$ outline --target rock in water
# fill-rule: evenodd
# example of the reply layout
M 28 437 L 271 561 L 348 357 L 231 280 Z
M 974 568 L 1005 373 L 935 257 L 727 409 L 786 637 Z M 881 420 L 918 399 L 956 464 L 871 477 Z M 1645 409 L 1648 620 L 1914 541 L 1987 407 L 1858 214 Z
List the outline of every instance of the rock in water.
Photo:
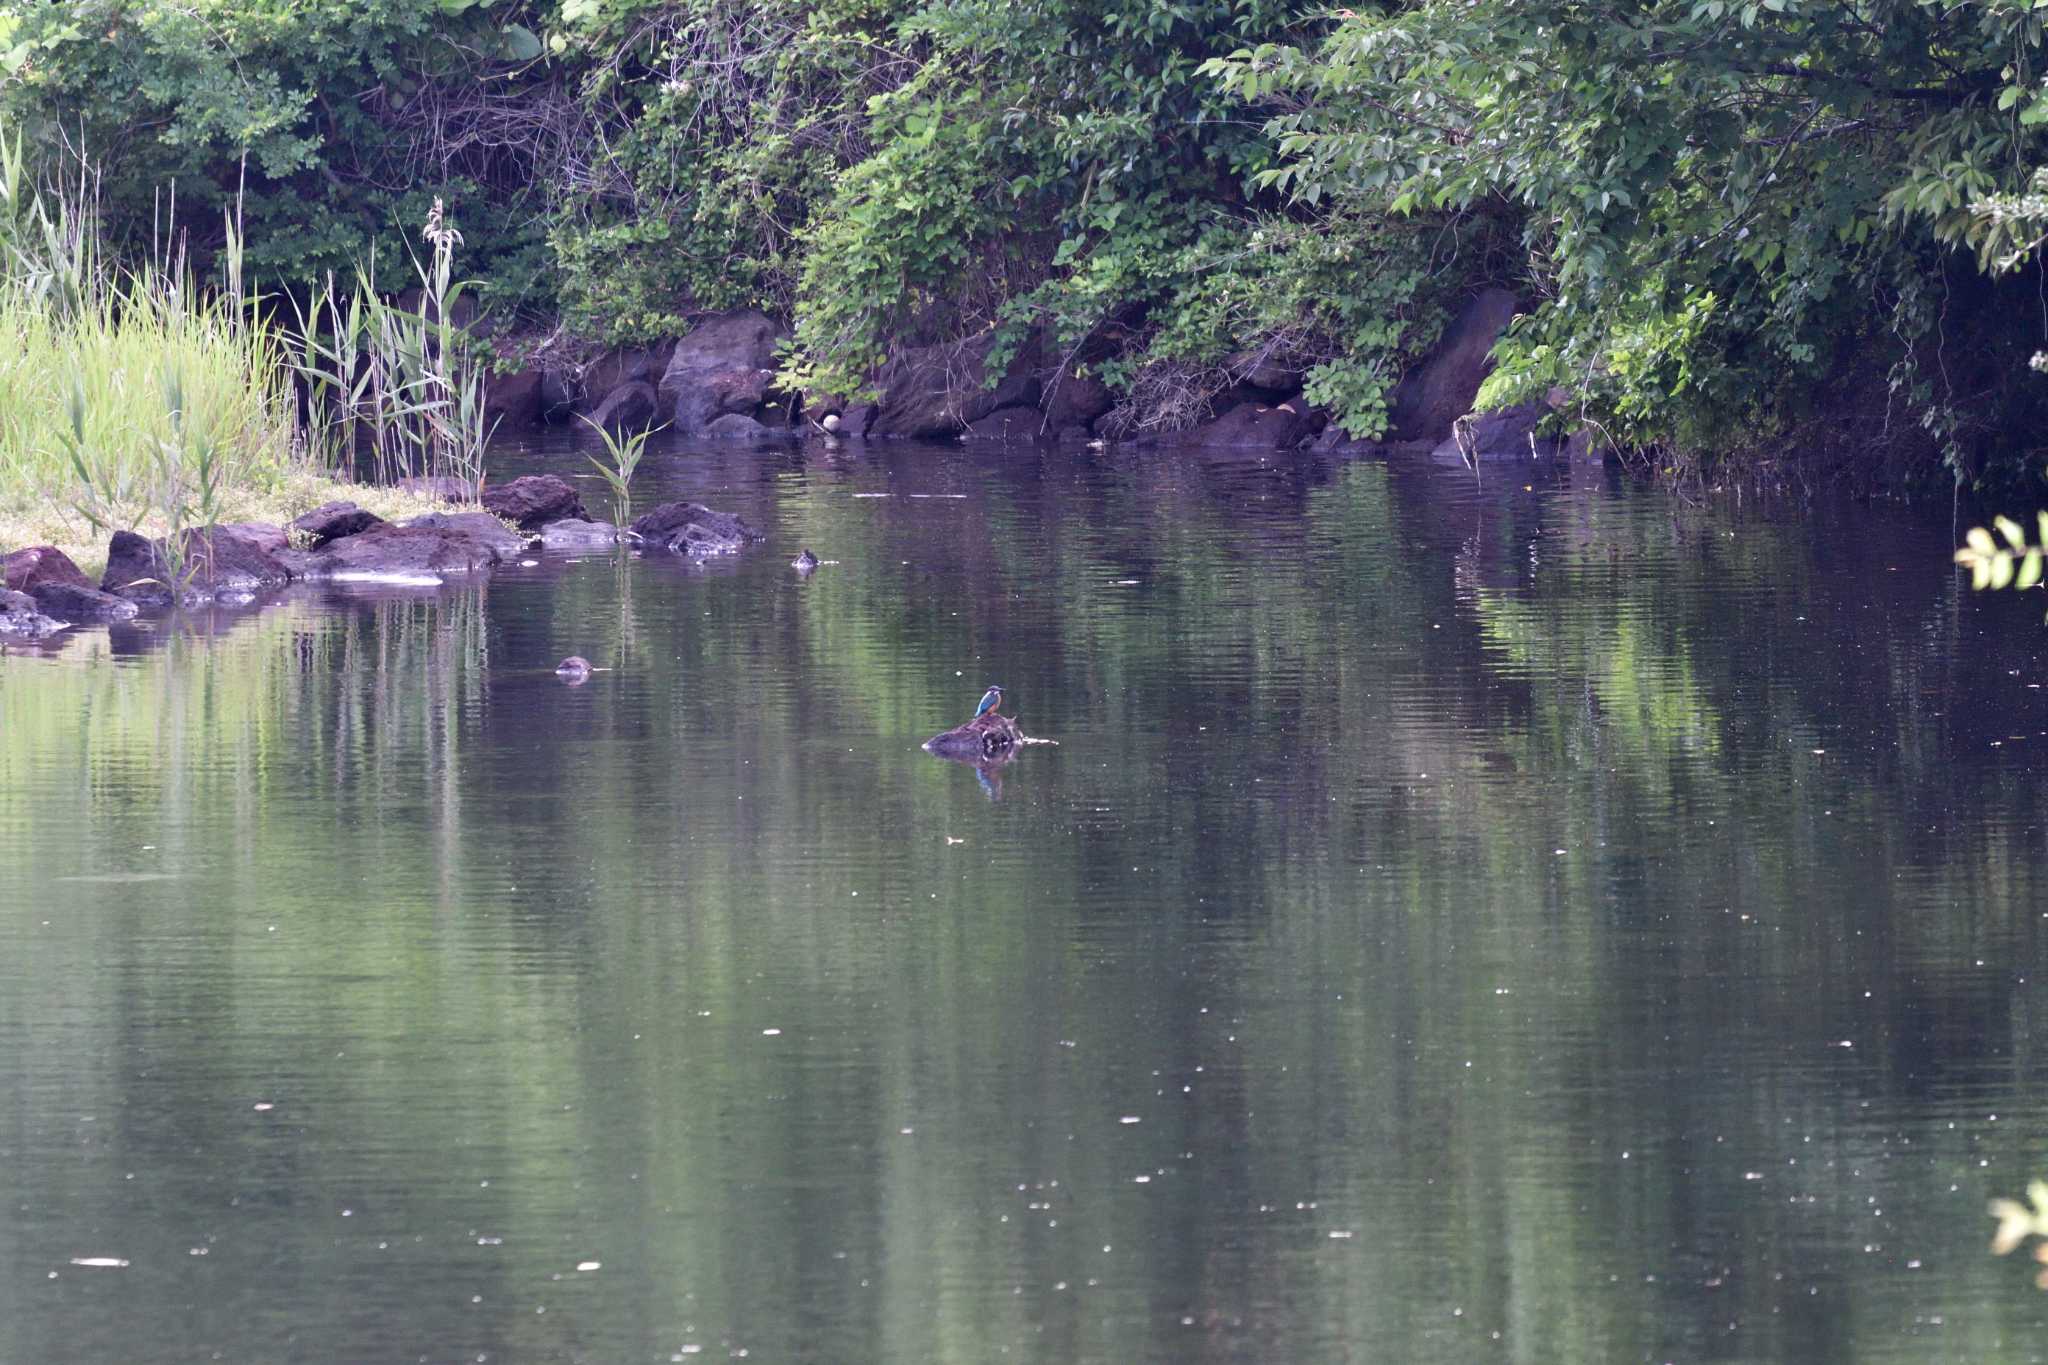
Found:
M 774 375 L 776 348 L 782 334 L 774 322 L 756 310 L 739 310 L 708 319 L 678 343 L 657 386 L 657 403 L 678 435 L 700 435 L 723 415 L 754 416 L 766 402 Z
M 360 533 L 383 523 L 383 519 L 359 507 L 353 501 L 337 501 L 324 504 L 292 521 L 289 530 L 302 534 L 310 543 L 308 548 L 317 548 L 331 541 Z
M 763 537 L 735 515 L 716 511 L 695 503 L 676 502 L 663 505 L 632 522 L 630 531 L 643 543 L 700 558 L 735 553 Z
M 162 606 L 172 602 L 249 601 L 262 592 L 284 587 L 292 576 L 258 539 L 236 528 L 219 526 L 189 529 L 180 535 L 178 563 L 173 564 L 163 541 L 150 540 L 129 531 L 116 531 L 110 542 L 107 567 L 99 588 L 143 605 Z
M 562 659 L 554 672 L 566 683 L 573 686 L 586 682 L 593 670 L 589 662 L 580 656 L 572 656 Z
M 806 547 L 792 562 L 792 566 L 799 574 L 807 575 L 819 567 L 820 560 Z
M 555 475 L 528 475 L 485 488 L 481 500 L 486 511 L 524 531 L 533 531 L 553 522 L 588 519 L 577 492 L 568 482 Z
M 35 599 L 24 593 L 0 590 L 0 638 L 37 640 L 63 629 L 65 624 L 39 613 Z
M 440 513 L 424 514 L 404 524 L 409 529 L 430 529 L 456 532 L 492 550 L 500 560 L 510 559 L 522 552 L 537 537 L 508 530 L 498 518 L 487 512 Z
M 42 612 L 59 621 L 74 623 L 124 621 L 135 617 L 140 610 L 134 601 L 87 586 L 80 586 L 67 582 L 43 582 L 31 589 L 29 594 Z
M 35 546 L 17 550 L 0 559 L 0 588 L 32 594 L 43 584 L 63 584 L 80 588 L 91 588 L 91 582 L 62 551 L 51 546 Z
M 561 551 L 605 549 L 615 545 L 619 538 L 618 529 L 610 523 L 575 519 L 553 522 L 541 528 L 539 533 L 544 548 Z
M 1010 753 L 1025 737 L 1013 718 L 991 711 L 965 724 L 929 739 L 922 746 L 926 751 L 942 757 L 974 760 L 991 758 Z
M 503 558 L 493 545 L 470 534 L 463 527 L 441 524 L 415 524 L 403 526 L 383 522 L 361 533 L 332 541 L 306 557 L 306 576 L 346 580 L 394 580 L 403 581 L 488 570 Z M 501 535 L 506 533 L 494 519 L 484 517 Z

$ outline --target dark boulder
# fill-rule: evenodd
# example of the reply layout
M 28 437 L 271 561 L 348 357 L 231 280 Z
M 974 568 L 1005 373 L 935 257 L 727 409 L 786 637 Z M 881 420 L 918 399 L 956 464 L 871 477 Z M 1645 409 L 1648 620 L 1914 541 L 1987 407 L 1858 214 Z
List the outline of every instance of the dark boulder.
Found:
M 997 409 L 970 425 L 965 434 L 967 440 L 1009 443 L 1036 441 L 1042 436 L 1045 423 L 1044 415 L 1035 407 L 1015 406 Z
M 575 414 L 581 394 L 576 368 L 551 365 L 542 371 L 537 397 L 541 419 L 546 422 L 556 422 L 569 419 Z
M 534 535 L 519 533 L 509 529 L 493 515 L 483 512 L 459 512 L 455 513 L 430 513 L 413 519 L 405 524 L 408 528 L 449 531 L 465 536 L 479 544 L 487 547 L 502 560 L 514 557 L 534 541 Z
M 1388 436 L 1394 440 L 1439 440 L 1448 434 L 1454 421 L 1471 410 L 1481 385 L 1493 367 L 1492 348 L 1517 312 L 1517 298 L 1505 289 L 1491 288 L 1472 298 L 1452 321 L 1432 357 L 1403 376 L 1392 395 Z
M 338 501 L 325 504 L 291 521 L 289 529 L 305 538 L 313 549 L 330 541 L 359 533 L 384 522 L 378 516 L 360 508 L 353 501 Z
M 836 434 L 842 436 L 865 437 L 876 416 L 876 407 L 870 403 L 859 403 L 850 406 L 840 413 L 840 423 Z
M 41 612 L 59 621 L 72 623 L 124 621 L 136 616 L 139 610 L 136 602 L 97 589 L 68 582 L 46 581 L 38 584 L 28 591 Z
M 146 606 L 166 606 L 174 602 L 248 601 L 260 593 L 284 587 L 292 576 L 263 543 L 228 526 L 191 528 L 180 534 L 176 562 L 166 552 L 166 543 L 125 531 L 116 532 L 110 541 L 107 565 L 99 588 Z
M 872 436 L 939 438 L 957 436 L 1000 407 L 1037 406 L 1044 387 L 1032 369 L 1033 348 L 1021 348 L 997 383 L 989 385 L 988 361 L 996 339 L 993 331 L 953 343 L 904 349 L 891 356 L 874 378 L 880 397 L 865 434 Z
M 269 554 L 274 555 L 288 546 L 289 538 L 285 527 L 272 523 L 220 523 L 217 529 L 229 533 Z
M 14 591 L 32 593 L 38 586 L 48 583 L 66 584 L 74 587 L 91 588 L 91 582 L 62 551 L 52 546 L 36 546 L 17 550 L 0 559 L 0 587 Z
M 1092 375 L 1083 376 L 1066 374 L 1053 381 L 1048 388 L 1044 403 L 1046 429 L 1053 434 L 1085 433 L 1114 406 L 1114 396 L 1103 383 Z
M 1357 456 L 1380 453 L 1384 448 L 1379 442 L 1351 437 L 1341 426 L 1331 421 L 1308 447 L 1315 453 L 1343 456 Z
M 653 385 L 645 380 L 633 380 L 612 389 L 588 414 L 589 422 L 615 434 L 638 431 L 654 425 L 658 411 L 657 393 Z
M 1290 402 L 1271 406 L 1244 401 L 1211 421 L 1184 433 L 1179 439 L 1184 444 L 1201 448 L 1225 449 L 1290 450 L 1315 433 L 1313 422 L 1300 404 Z
M 720 440 L 743 440 L 754 439 L 774 434 L 771 429 L 753 416 L 742 413 L 733 412 L 717 416 L 702 429 L 702 436 Z
M 763 536 L 735 515 L 716 511 L 695 503 L 673 502 L 661 506 L 634 521 L 629 530 L 643 545 L 656 546 L 695 557 L 703 557 L 735 553 Z
M 577 519 L 570 519 L 550 523 L 539 529 L 543 548 L 559 551 L 599 549 L 608 548 L 616 544 L 619 538 L 618 528 L 611 523 Z
M 493 544 L 470 534 L 465 526 L 447 524 L 458 519 L 427 517 L 405 526 L 381 523 L 361 533 L 332 541 L 308 556 L 308 577 L 336 579 L 388 579 L 403 580 L 470 573 L 490 569 L 503 558 Z M 498 525 L 500 536 L 510 536 Z
M 484 391 L 484 418 L 487 426 L 502 424 L 513 427 L 529 426 L 541 421 L 543 374 L 539 368 L 530 366 L 504 373 L 486 375 Z
M 490 514 L 523 530 L 534 530 L 553 522 L 572 519 L 583 520 L 588 518 L 576 489 L 566 481 L 556 475 L 529 475 L 516 478 L 504 484 L 486 487 L 481 498 L 482 505 Z
M 572 403 L 577 410 L 593 414 L 606 398 L 629 384 L 644 383 L 652 389 L 659 381 L 670 362 L 677 343 L 667 340 L 648 347 L 624 347 L 611 350 L 570 369 L 567 381 Z
M 38 640 L 63 629 L 64 623 L 42 614 L 35 599 L 26 593 L 9 590 L 0 590 L 0 638 Z
M 1536 435 L 1537 426 L 1549 411 L 1543 404 L 1532 402 L 1480 414 L 1461 416 L 1454 424 L 1453 433 L 1433 449 L 1431 457 L 1439 463 L 1504 462 L 1549 458 L 1557 454 L 1558 441 Z
M 773 321 L 756 310 L 740 310 L 708 319 L 677 344 L 657 385 L 658 410 L 666 413 L 677 434 L 698 435 L 719 417 L 735 413 L 752 416 L 764 403 L 773 378 L 776 348 L 782 333 Z

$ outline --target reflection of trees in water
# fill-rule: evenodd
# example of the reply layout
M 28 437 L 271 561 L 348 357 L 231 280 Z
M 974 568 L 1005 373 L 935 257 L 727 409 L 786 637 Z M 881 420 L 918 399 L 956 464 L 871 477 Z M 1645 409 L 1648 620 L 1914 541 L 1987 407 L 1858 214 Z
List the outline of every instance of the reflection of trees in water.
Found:
M 1377 464 L 1296 475 L 1073 460 L 869 457 L 773 470 L 763 522 L 846 566 L 797 587 L 782 566 L 573 565 L 551 582 L 262 613 L 206 640 L 169 631 L 116 667 L 5 667 L 0 813 L 28 877 L 52 884 L 59 835 L 101 850 L 150 843 L 196 876 L 137 896 L 136 916 L 94 920 L 101 996 L 42 1047 L 153 1119 L 157 1161 L 190 1150 L 248 1155 L 252 1192 L 348 1188 L 357 1151 L 402 1152 L 421 1222 L 506 1233 L 478 1280 L 495 1300 L 548 1281 L 572 1232 L 629 1243 L 632 1271 L 590 1289 L 636 1342 L 697 1335 L 850 1358 L 977 1358 L 1002 1341 L 1084 1358 L 1315 1358 L 1345 1341 L 1419 1359 L 1470 1360 L 1504 1338 L 1529 1360 L 1703 1353 L 1736 1318 L 1751 1356 L 1867 1355 L 1843 1298 L 1903 1272 L 1831 1254 L 1871 1235 L 1868 1196 L 1899 1212 L 1883 1240 L 1979 1257 L 1975 1199 L 1949 1228 L 1920 1175 L 1975 1160 L 1980 1132 L 1944 1127 L 1955 1093 L 2009 1094 L 2035 1070 L 2025 1002 L 1969 964 L 2032 960 L 2039 796 L 1997 739 L 2017 647 L 1964 643 L 1948 584 L 1888 570 L 1896 546 L 1591 492 L 1474 496 Z M 998 807 L 914 745 L 958 716 L 999 675 L 1031 730 L 1066 741 L 1012 766 Z M 269 1147 L 184 1099 L 268 1066 L 323 1102 L 308 1141 Z M 590 1316 L 525 1314 L 491 1348 L 606 1354 L 576 1336 Z M 353 1265 L 348 1247 L 277 1224 L 313 1280 Z M 138 944 L 183 937 L 218 955 L 208 972 L 161 971 Z M 545 671 L 571 651 L 619 668 L 570 693 Z M 469 1318 L 425 1307 L 421 1334 L 471 1340 Z M 53 981 L 79 978 L 54 945 L 22 937 Z

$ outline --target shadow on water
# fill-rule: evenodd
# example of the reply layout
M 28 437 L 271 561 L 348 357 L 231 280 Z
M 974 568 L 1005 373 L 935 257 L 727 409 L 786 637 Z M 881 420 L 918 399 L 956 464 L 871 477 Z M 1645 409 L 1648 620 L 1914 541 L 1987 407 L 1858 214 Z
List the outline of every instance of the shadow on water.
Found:
M 844 444 L 650 449 L 635 506 L 686 496 L 737 512 L 769 533 L 759 551 L 699 568 L 663 558 L 546 556 L 441 590 L 295 591 L 266 607 L 69 633 L 51 653 L 0 657 L 0 886 L 0 1146 L 0 1360 L 389 1357 L 1177 1360 L 1768 1359 L 1895 1361 L 2025 1355 L 2048 1324 L 2022 1269 L 1986 1256 L 1984 1203 L 2036 1175 L 2047 1116 L 2043 806 L 2034 747 L 2048 741 L 2040 620 L 2029 603 L 1970 597 L 1947 567 L 1947 529 L 1877 508 L 1823 508 L 1797 520 L 1672 501 L 1586 469 L 1485 479 L 1409 464 Z M 967 713 L 998 677 L 1052 745 L 1007 763 L 937 763 L 917 745 Z M 499 474 L 554 469 L 605 506 L 575 436 L 502 451 Z M 600 670 L 572 689 L 553 670 L 571 654 Z M 803 580 L 788 565 L 801 546 L 834 563 Z

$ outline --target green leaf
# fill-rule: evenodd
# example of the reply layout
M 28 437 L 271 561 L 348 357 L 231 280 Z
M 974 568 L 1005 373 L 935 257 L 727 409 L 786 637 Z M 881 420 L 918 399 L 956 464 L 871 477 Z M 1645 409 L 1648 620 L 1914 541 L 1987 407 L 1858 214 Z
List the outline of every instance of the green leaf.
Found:
M 530 29 L 523 25 L 514 23 L 504 27 L 501 50 L 505 58 L 512 61 L 527 62 L 540 58 L 544 49 L 539 37 Z

